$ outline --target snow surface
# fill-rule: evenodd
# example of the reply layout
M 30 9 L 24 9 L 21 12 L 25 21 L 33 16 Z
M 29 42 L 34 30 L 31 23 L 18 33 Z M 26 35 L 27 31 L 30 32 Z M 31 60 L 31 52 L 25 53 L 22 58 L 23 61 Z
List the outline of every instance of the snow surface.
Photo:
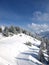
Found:
M 11 36 L 7 37 L 2 37 L 2 39 L 0 39 L 0 65 L 42 65 L 42 64 L 38 59 L 38 54 L 39 50 L 38 46 L 39 46 L 41 42 L 38 40 L 36 40 L 36 39 L 29 36 L 21 33 L 21 34 L 16 35 L 9 37 Z M 25 42 L 31 42 L 32 44 L 32 46 L 28 46 L 23 43 L 27 43 Z M 0 36 L 1 36 L 1 35 L 0 34 Z

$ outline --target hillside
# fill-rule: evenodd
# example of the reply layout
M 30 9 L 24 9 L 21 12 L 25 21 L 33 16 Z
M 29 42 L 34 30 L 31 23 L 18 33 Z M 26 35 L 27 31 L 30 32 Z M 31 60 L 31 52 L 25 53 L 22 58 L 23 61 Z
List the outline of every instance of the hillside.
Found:
M 38 55 L 39 49 L 38 45 L 39 46 L 41 42 L 38 40 L 36 40 L 36 39 L 22 33 L 21 34 L 15 35 L 14 34 L 11 38 L 11 36 L 7 37 L 2 37 L 0 40 L 0 65 L 42 65 L 42 64 L 38 59 Z M 31 44 L 31 46 L 26 44 L 28 42 L 32 43 Z

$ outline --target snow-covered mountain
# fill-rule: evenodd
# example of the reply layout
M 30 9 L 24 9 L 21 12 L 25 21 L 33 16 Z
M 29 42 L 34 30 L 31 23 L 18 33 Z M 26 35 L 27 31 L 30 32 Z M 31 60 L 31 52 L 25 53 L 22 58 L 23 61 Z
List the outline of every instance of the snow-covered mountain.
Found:
M 39 47 L 38 47 L 40 44 L 42 42 L 32 37 L 22 33 L 20 34 L 7 37 L 5 37 L 1 36 L 0 41 L 0 65 L 42 65 L 42 64 L 38 59 L 38 57 Z M 27 43 L 30 42 L 31 44 L 31 46 L 30 46 L 25 43 Z

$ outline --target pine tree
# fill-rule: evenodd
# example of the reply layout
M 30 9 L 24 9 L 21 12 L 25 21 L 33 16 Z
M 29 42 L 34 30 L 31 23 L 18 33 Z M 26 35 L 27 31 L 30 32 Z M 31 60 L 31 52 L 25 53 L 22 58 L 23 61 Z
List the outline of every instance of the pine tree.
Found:
M 44 39 L 42 39 L 39 52 L 39 60 L 43 62 L 45 60 L 43 52 L 43 50 L 47 49 L 45 48 L 46 46 L 43 40 Z
M 8 37 L 9 35 L 8 27 L 5 27 L 5 28 L 2 33 L 3 33 L 3 35 Z
M 0 34 L 2 32 L 2 28 L 0 26 Z
M 16 34 L 17 34 L 17 32 L 14 26 L 12 26 L 9 28 L 9 32 Z

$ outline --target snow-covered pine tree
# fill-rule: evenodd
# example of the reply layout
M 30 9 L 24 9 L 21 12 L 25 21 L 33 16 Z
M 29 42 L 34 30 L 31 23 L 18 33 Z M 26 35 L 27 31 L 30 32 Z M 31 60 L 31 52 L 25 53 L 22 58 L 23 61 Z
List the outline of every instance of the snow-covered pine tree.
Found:
M 43 62 L 45 60 L 43 52 L 44 49 L 45 51 L 46 47 L 46 46 L 43 39 L 42 39 L 39 52 L 39 60 Z
M 16 34 L 17 34 L 17 32 L 14 26 L 13 25 L 9 28 L 9 32 Z
M 5 27 L 5 28 L 2 32 L 3 35 L 8 37 L 9 35 L 8 27 Z

